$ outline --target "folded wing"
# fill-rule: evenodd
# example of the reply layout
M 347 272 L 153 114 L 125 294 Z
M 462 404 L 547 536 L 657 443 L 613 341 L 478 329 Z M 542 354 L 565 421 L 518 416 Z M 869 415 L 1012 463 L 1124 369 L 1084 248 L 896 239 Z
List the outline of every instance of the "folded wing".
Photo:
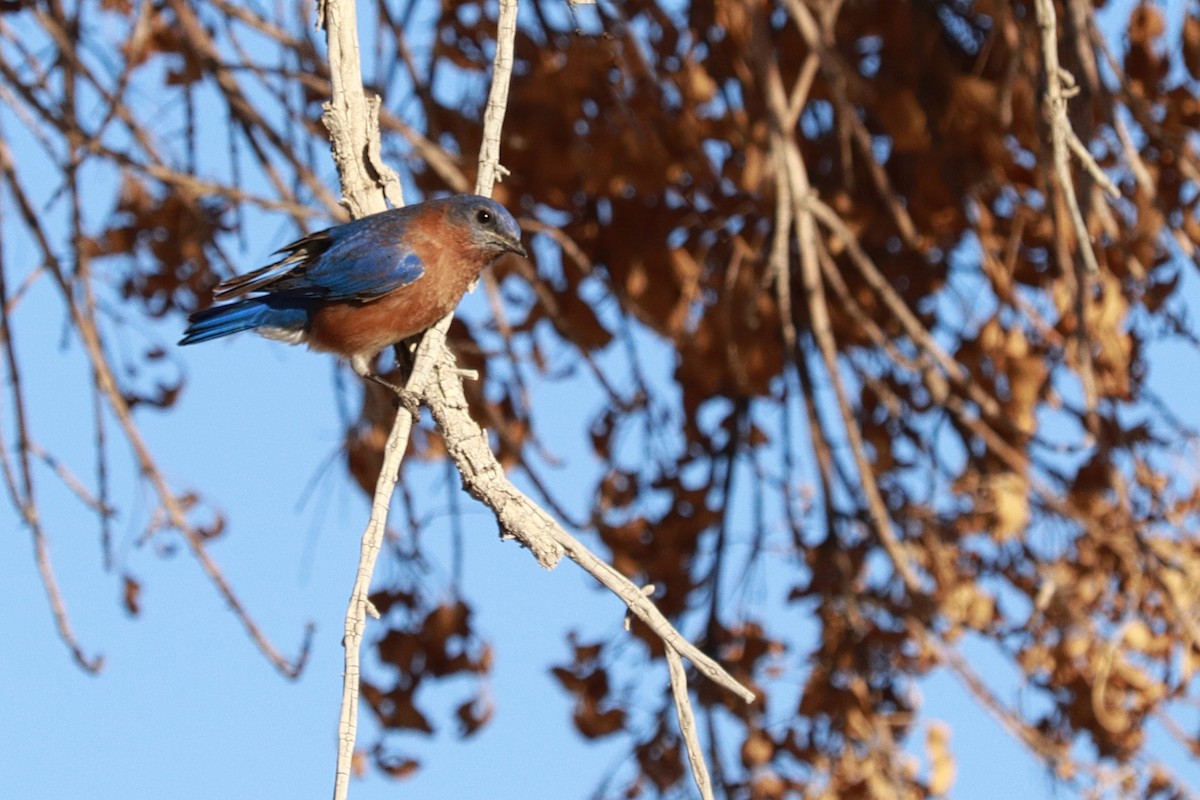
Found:
M 214 290 L 214 299 L 220 302 L 258 293 L 301 299 L 318 299 L 330 301 L 371 300 L 415 281 L 425 274 L 425 266 L 421 258 L 407 243 L 406 233 L 412 220 L 411 206 L 376 214 L 309 235 L 281 249 L 283 258 L 258 270 L 229 279 Z

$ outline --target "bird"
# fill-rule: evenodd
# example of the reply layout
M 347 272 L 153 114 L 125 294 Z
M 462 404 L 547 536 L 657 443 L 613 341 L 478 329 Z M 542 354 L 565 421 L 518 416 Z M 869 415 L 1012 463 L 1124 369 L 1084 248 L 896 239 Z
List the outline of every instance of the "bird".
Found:
M 396 390 L 371 370 L 378 352 L 424 331 L 454 309 L 481 271 L 509 252 L 527 258 L 518 222 L 504 206 L 486 196 L 459 194 L 373 214 L 308 235 L 276 251 L 282 258 L 257 270 L 226 280 L 214 289 L 215 305 L 192 313 L 179 345 L 191 345 L 250 330 L 266 337 L 345 357 L 357 375 Z

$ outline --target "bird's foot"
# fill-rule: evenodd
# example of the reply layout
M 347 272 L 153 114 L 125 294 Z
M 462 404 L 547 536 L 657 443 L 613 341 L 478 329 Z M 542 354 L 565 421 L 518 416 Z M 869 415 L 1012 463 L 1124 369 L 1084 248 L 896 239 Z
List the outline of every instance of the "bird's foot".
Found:
M 396 393 L 398 405 L 404 407 L 412 417 L 414 422 L 418 422 L 420 418 L 420 397 L 419 395 L 404 388 L 397 388 Z
M 420 396 L 404 387 L 396 385 L 373 373 L 363 376 L 388 389 L 395 395 L 397 407 L 404 407 L 416 422 L 420 419 Z

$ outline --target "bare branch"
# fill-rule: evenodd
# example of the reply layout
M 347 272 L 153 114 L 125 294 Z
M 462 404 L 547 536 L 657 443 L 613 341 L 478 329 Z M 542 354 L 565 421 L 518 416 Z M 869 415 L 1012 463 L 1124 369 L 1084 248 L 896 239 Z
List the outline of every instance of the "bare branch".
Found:
M 1067 99 L 1064 89 L 1064 80 L 1068 79 L 1073 86 L 1073 81 L 1058 62 L 1056 16 L 1052 0 L 1036 0 L 1035 5 L 1040 32 L 1046 82 L 1046 113 L 1051 130 L 1054 174 L 1068 208 L 1081 256 L 1089 274 L 1094 275 L 1100 270 L 1079 205 L 1070 171 L 1068 152 L 1068 140 L 1075 136 L 1067 115 Z M 1086 149 L 1079 145 L 1079 149 L 1086 155 Z
M 0 456 L 3 460 L 3 475 L 13 504 L 20 512 L 32 535 L 36 565 L 49 601 L 56 628 L 61 639 L 66 644 L 77 664 L 88 672 L 97 673 L 103 668 L 104 660 L 102 656 L 88 657 L 76 638 L 67 610 L 65 601 L 58 586 L 50 556 L 48 539 L 41 522 L 29 457 L 34 451 L 29 434 L 21 374 L 13 340 L 7 285 L 7 267 L 0 259 L 0 329 L 11 389 L 18 440 L 16 444 L 20 478 L 19 485 L 10 463 L 7 446 L 0 434 Z M 6 158 L 7 150 L 0 141 L 0 159 Z M 12 180 L 12 173 L 5 169 L 7 179 Z M 14 193 L 20 190 L 12 186 Z
M 443 431 L 448 451 L 458 465 L 467 490 L 496 513 L 502 532 L 515 538 L 532 551 L 542 565 L 551 569 L 564 553 L 611 591 L 670 648 L 692 661 L 705 676 L 748 702 L 755 696 L 730 676 L 722 667 L 685 639 L 634 583 L 594 554 L 509 482 L 486 442 L 486 437 L 469 415 L 461 383 L 452 354 L 444 349 L 432 380 L 426 385 L 425 397 L 438 425 Z
M 712 800 L 713 793 L 703 752 L 699 739 L 688 693 L 686 672 L 678 652 L 672 648 L 667 648 L 665 654 L 669 670 L 670 682 L 681 734 L 684 740 L 694 780 L 703 800 Z

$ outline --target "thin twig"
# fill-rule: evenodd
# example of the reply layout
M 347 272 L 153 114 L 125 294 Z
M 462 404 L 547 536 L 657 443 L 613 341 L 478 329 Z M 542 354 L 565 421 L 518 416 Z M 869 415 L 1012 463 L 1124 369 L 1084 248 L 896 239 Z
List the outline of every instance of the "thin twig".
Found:
M 19 486 L 9 463 L 6 445 L 0 437 L 0 449 L 3 453 L 5 481 L 13 504 L 19 510 L 32 535 L 36 565 L 49 601 L 56 628 L 61 639 L 66 644 L 77 664 L 88 672 L 97 673 L 103 668 L 104 660 L 102 656 L 88 657 L 75 636 L 50 558 L 48 539 L 41 522 L 30 461 L 31 450 L 24 395 L 8 309 L 7 278 L 4 262 L 0 259 L 0 338 L 2 338 L 13 402 L 18 439 L 16 447 L 20 476 Z M 14 176 L 6 170 L 6 176 L 11 182 Z M 14 193 L 20 191 L 15 184 L 12 188 Z M 7 153 L 6 147 L 0 153 Z
M 1067 206 L 1078 243 L 1078 248 L 1088 272 L 1092 275 L 1098 274 L 1099 268 L 1081 211 L 1071 175 L 1068 154 L 1068 137 L 1074 135 L 1067 114 L 1067 99 L 1064 89 L 1064 71 L 1058 61 L 1056 16 L 1052 0 L 1035 0 L 1036 12 L 1040 32 L 1046 82 L 1046 112 L 1051 130 L 1052 153 L 1055 176 Z
M 694 780 L 703 800 L 712 800 L 713 793 L 703 752 L 697 733 L 695 719 L 688 694 L 686 672 L 679 655 L 673 648 L 667 648 L 665 654 L 669 670 L 670 682 L 681 734 L 684 740 Z
M 78 303 L 70 280 L 55 257 L 53 248 L 40 225 L 33 205 L 17 181 L 10 151 L 4 140 L 0 138 L 0 172 L 8 180 L 20 214 L 42 251 L 45 265 L 58 286 L 75 330 L 79 336 L 90 363 L 96 390 L 104 397 L 132 449 L 141 474 L 151 485 L 172 526 L 181 533 L 201 567 L 262 652 L 280 672 L 289 677 L 297 677 L 305 666 L 310 650 L 313 628 L 310 623 L 306 628 L 299 654 L 294 661 L 284 658 L 267 638 L 238 597 L 217 564 L 207 552 L 203 536 L 190 522 L 178 497 L 169 486 L 132 417 L 131 409 L 112 371 L 94 317 Z
M 29 440 L 26 445 L 30 453 L 42 461 L 55 472 L 66 487 L 86 506 L 101 516 L 110 517 L 115 513 L 115 509 L 103 502 L 102 498 L 95 496 L 69 468 L 35 441 Z
M 813 194 L 804 163 L 795 141 L 781 135 L 779 139 L 783 144 L 783 166 L 788 180 L 779 186 L 786 186 L 792 200 L 796 243 L 800 253 L 801 278 L 809 310 L 811 332 L 824 361 L 837 401 L 865 497 L 866 508 L 876 533 L 895 570 L 909 591 L 916 595 L 923 594 L 922 583 L 911 558 L 897 537 L 871 466 L 866 457 L 862 433 L 853 415 L 840 373 L 829 314 L 822 284 L 816 246 L 817 230 L 811 205 L 803 200 Z M 787 99 L 777 62 L 765 60 L 761 70 L 764 74 L 768 104 L 776 130 L 784 134 L 783 124 L 787 118 Z
M 330 134 L 334 161 L 337 167 L 344 205 L 355 219 L 386 209 L 385 194 L 369 172 L 368 155 L 379 153 L 377 105 L 369 105 L 362 83 L 355 3 L 351 0 L 321 0 L 318 9 L 318 25 L 324 25 L 329 52 L 331 99 L 325 104 L 322 120 Z M 413 425 L 412 414 L 398 413 L 386 442 L 383 461 L 374 493 L 370 515 L 361 540 L 358 566 L 344 621 L 344 670 L 338 729 L 338 748 L 335 772 L 334 799 L 343 800 L 348 796 L 357 732 L 361 678 L 361 650 L 368 614 L 378 619 L 378 611 L 370 604 L 369 593 L 375 565 L 382 547 L 390 504 Z M 373 110 L 377 117 L 373 125 L 370 120 Z
M 346 616 L 344 637 L 345 663 L 338 731 L 338 752 L 334 796 L 338 800 L 344 800 L 348 794 L 357 729 L 361 668 L 361 647 L 368 612 L 374 619 L 379 617 L 378 611 L 369 603 L 369 591 L 375 565 L 382 546 L 391 499 L 412 428 L 413 416 L 407 413 L 398 413 L 385 445 L 383 462 L 373 498 L 371 513 L 361 541 L 359 563 Z M 339 8 L 340 0 L 328 0 L 327 9 Z
M 503 122 L 507 107 L 510 81 L 513 67 L 518 4 L 517 0 L 499 0 L 499 14 L 497 24 L 496 49 L 493 66 L 493 79 L 486 105 L 483 123 L 483 131 L 475 193 L 485 196 L 490 196 L 496 182 L 509 172 L 500 164 L 500 145 Z
M 1073 149 L 1089 172 L 1101 172 L 1079 140 L 1071 126 L 1067 111 L 1067 97 L 1077 92 L 1073 77 L 1059 65 L 1057 23 L 1053 0 L 1035 0 L 1035 6 L 1043 57 L 1046 89 L 1044 98 L 1046 121 L 1050 127 L 1053 168 L 1056 184 L 1067 211 L 1084 268 L 1075 278 L 1076 342 L 1080 376 L 1085 398 L 1085 423 L 1090 433 L 1097 434 L 1099 425 L 1097 411 L 1098 395 L 1088 325 L 1087 310 L 1090 304 L 1093 284 L 1099 272 L 1099 266 L 1081 210 L 1071 174 L 1068 150 Z M 1073 262 L 1069 258 L 1061 264 L 1065 274 L 1070 275 Z M 1058 246 L 1064 251 L 1067 246 L 1065 236 L 1058 236 Z M 1061 212 L 1061 206 L 1055 204 L 1056 218 Z

